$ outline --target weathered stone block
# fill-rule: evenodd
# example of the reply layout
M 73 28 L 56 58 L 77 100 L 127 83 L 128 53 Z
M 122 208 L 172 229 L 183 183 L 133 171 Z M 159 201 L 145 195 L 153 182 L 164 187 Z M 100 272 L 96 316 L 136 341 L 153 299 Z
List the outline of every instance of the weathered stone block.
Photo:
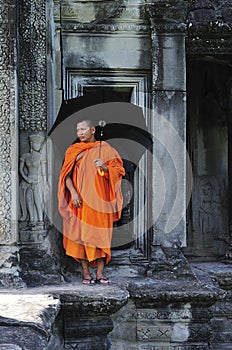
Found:
M 158 90 L 177 91 L 185 91 L 186 87 L 186 79 L 185 56 L 182 54 L 185 50 L 185 38 L 184 34 L 174 35 L 170 35 L 166 33 L 165 34 L 153 35 L 153 41 L 154 63 L 156 67 L 153 74 L 154 88 Z
M 0 349 L 5 350 L 33 349 L 37 350 L 48 349 L 49 340 L 52 336 L 54 322 L 59 311 L 60 305 L 59 300 L 48 295 L 36 294 L 32 295 L 24 294 L 12 294 L 8 293 L 6 294 L 2 293 L 0 307 Z M 6 348 L 6 344 L 10 344 L 10 348 Z
M 119 34 L 113 37 L 105 36 L 101 34 L 91 38 L 81 35 L 75 36 L 71 35 L 64 38 L 64 47 L 65 51 L 64 58 L 64 64 L 68 67 L 76 67 L 76 62 L 79 61 L 78 68 L 81 69 L 86 68 L 91 69 L 98 68 L 105 69 L 110 67 L 112 69 L 138 69 L 136 68 L 145 69 L 149 69 L 151 62 L 149 53 L 150 49 L 150 37 L 147 35 L 142 41 L 139 36 L 129 37 L 124 41 L 124 37 Z
M 113 324 L 110 315 L 118 310 L 127 303 L 128 297 L 128 293 L 116 286 L 104 286 L 98 285 L 89 286 L 77 285 L 74 291 L 62 292 L 60 296 L 62 304 L 62 310 L 61 314 L 64 321 L 64 325 L 65 349 L 78 349 L 83 350 L 87 349 L 92 350 L 105 350 L 109 349 L 109 339 L 108 334 L 113 330 Z
M 49 247 L 44 244 L 42 245 L 33 244 L 31 245 L 27 244 L 26 246 L 21 246 L 20 251 L 20 258 L 21 276 L 23 280 L 27 285 L 31 287 L 46 284 L 56 284 L 61 283 L 62 277 L 56 264 L 55 257 L 51 255 L 49 251 Z
M 207 323 L 201 323 L 201 320 L 199 320 L 197 324 L 191 324 L 189 328 L 190 333 L 189 336 L 189 340 L 197 342 L 197 341 L 204 342 L 209 342 L 211 338 L 212 332 L 210 325 Z

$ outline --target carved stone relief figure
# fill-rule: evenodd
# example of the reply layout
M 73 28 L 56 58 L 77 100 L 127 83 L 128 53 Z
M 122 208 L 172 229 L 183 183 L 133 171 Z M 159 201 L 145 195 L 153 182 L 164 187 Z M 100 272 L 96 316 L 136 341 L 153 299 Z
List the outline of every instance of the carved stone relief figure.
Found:
M 227 210 L 228 202 L 226 196 L 226 192 L 227 186 L 225 182 L 225 179 L 219 176 L 215 177 L 214 176 L 210 178 L 205 178 L 200 180 L 200 191 L 199 195 L 200 205 L 199 210 L 200 228 L 200 232 L 210 237 L 221 232 L 226 232 L 227 228 Z
M 201 194 L 200 199 L 200 216 L 199 214 L 200 222 L 200 228 L 202 233 L 209 233 L 213 231 L 214 231 L 215 221 L 215 202 L 213 196 L 213 188 L 212 184 L 208 181 L 203 181 L 200 185 Z
M 28 226 L 32 229 L 36 227 L 44 227 L 45 210 L 46 198 L 49 191 L 48 185 L 46 179 L 46 160 L 42 153 L 42 146 L 45 138 L 43 136 L 34 134 L 29 136 L 30 152 L 28 153 L 24 153 L 20 158 L 20 162 L 19 171 L 22 178 L 19 188 L 21 213 L 20 221 L 23 222 L 28 221 Z

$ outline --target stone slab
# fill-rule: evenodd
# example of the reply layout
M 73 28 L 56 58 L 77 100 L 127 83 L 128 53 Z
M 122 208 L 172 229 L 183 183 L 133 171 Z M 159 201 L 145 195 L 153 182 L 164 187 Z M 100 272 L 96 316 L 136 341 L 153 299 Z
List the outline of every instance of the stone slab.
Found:
M 2 324 L 5 318 L 12 319 L 11 323 L 13 324 L 17 323 L 28 324 L 35 324 L 42 329 L 50 328 L 52 321 L 56 316 L 60 306 L 60 301 L 56 298 L 50 295 L 46 295 L 38 294 L 35 290 L 34 294 L 23 293 L 17 294 L 10 294 L 0 293 L 1 302 L 0 303 L 0 321 Z M 51 316 L 51 320 L 46 318 L 48 314 Z
M 54 296 L 43 294 L 38 294 L 36 291 L 30 294 L 26 291 L 12 293 L 12 291 L 8 293 L 0 292 L 0 350 L 6 350 L 31 349 L 38 350 L 46 349 L 50 338 L 52 335 L 52 328 L 60 308 L 60 303 L 59 299 L 52 297 Z
M 199 280 L 192 278 L 166 279 L 155 278 L 154 278 L 134 279 L 130 284 L 128 288 L 131 296 L 139 302 L 141 301 L 146 302 L 150 301 L 154 303 L 157 302 L 160 304 L 168 302 L 190 302 L 195 303 L 202 302 L 212 304 L 216 301 L 222 293 L 222 290 L 214 286 L 205 286 L 197 281 Z

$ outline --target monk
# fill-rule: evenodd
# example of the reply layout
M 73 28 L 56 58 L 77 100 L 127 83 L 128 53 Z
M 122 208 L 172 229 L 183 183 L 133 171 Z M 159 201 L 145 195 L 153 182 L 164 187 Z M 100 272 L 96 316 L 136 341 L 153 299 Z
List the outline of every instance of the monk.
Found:
M 122 177 L 125 173 L 122 160 L 118 152 L 105 141 L 96 141 L 95 136 L 96 129 L 90 120 L 84 120 L 77 123 L 77 136 L 81 142 L 72 144 L 66 151 L 64 160 L 60 175 L 58 193 L 59 211 L 63 219 L 63 244 L 66 254 L 72 257 L 81 264 L 83 277 L 82 283 L 86 284 L 101 283 L 108 283 L 112 282 L 104 276 L 104 268 L 111 258 L 111 240 L 112 236 L 113 222 L 119 220 L 121 215 L 123 200 L 121 190 L 121 181 Z M 96 279 L 93 279 L 89 271 L 89 267 L 97 267 Z

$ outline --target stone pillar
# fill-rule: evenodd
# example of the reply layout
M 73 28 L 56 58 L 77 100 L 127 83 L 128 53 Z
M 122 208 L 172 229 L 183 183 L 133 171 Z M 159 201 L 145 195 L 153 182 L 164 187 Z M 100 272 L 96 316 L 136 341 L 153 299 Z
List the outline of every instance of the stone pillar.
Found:
M 46 1 L 40 0 L 23 0 L 18 4 L 19 22 L 19 125 L 20 129 L 19 148 L 19 163 L 20 181 L 19 185 L 20 203 L 19 217 L 20 221 L 19 230 L 20 258 L 20 264 L 22 271 L 22 277 L 28 285 L 36 285 L 50 283 L 59 283 L 61 279 L 57 270 L 59 267 L 56 263 L 53 256 L 51 244 L 49 238 L 49 231 L 50 223 L 48 218 L 49 202 L 51 197 L 49 188 L 48 169 L 48 150 L 46 146 L 47 122 L 47 43 L 49 43 L 47 36 L 48 30 Z
M 72 293 L 68 292 L 62 292 L 60 299 L 62 304 L 61 315 L 63 322 L 64 350 L 70 350 L 74 349 L 83 350 L 106 350 L 111 348 L 111 343 L 109 334 L 113 327 L 113 323 L 111 317 L 112 314 L 118 311 L 121 307 L 127 303 L 129 295 L 127 291 L 115 286 L 107 286 L 107 290 L 104 286 L 96 286 L 96 288 L 92 288 L 88 286 L 79 286 L 77 285 Z
M 1 38 L 0 43 L 0 88 L 1 92 L 0 97 L 0 246 L 0 286 L 9 286 L 21 283 L 18 277 L 18 250 L 16 245 L 17 239 L 17 201 L 18 197 L 17 192 L 18 174 L 17 176 L 18 158 L 18 133 L 17 97 L 17 62 L 16 23 L 16 7 L 17 1 L 13 0 L 0 0 L 0 33 Z
M 164 262 L 166 263 L 168 251 L 174 252 L 177 247 L 184 247 L 186 244 L 186 219 L 185 215 L 186 205 L 186 73 L 185 50 L 185 19 L 187 12 L 187 1 L 165 0 L 153 0 L 147 2 L 147 10 L 151 20 L 152 56 L 152 76 L 153 132 L 155 137 L 154 150 L 154 156 L 156 160 L 154 164 L 153 189 L 153 210 L 154 220 L 153 249 L 152 258 L 157 261 L 157 266 Z M 182 259 L 178 253 L 177 260 Z M 164 247 L 164 251 L 159 247 Z

